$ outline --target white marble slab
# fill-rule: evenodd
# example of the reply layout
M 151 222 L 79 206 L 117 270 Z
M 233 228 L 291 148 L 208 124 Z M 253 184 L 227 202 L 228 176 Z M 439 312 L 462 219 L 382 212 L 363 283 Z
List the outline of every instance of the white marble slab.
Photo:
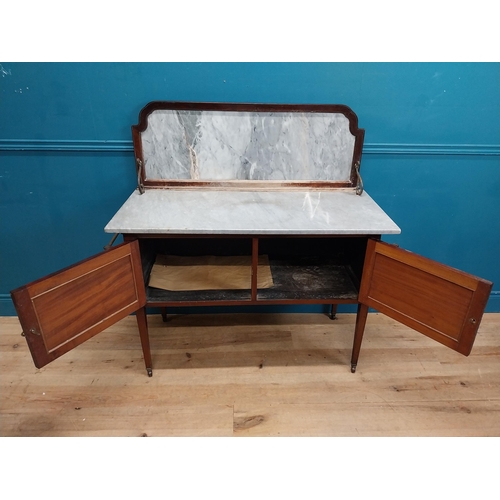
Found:
M 209 234 L 272 234 L 276 235 L 287 234 L 308 235 L 321 234 L 341 235 L 350 234 L 400 234 L 399 228 L 365 191 L 360 197 L 351 189 L 340 189 L 325 191 L 241 191 L 166 189 L 147 189 L 142 196 L 136 189 L 104 229 L 107 233 Z
M 355 139 L 349 129 L 349 121 L 342 113 L 309 113 L 155 110 L 149 115 L 147 128 L 141 135 L 146 179 L 253 180 L 304 180 L 349 181 L 351 171 Z

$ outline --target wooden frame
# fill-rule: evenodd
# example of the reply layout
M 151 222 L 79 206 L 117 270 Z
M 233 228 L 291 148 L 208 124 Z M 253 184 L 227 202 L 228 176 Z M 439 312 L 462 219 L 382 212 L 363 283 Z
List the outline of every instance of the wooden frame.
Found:
M 226 235 L 174 235 L 146 234 L 142 235 L 134 234 L 124 234 L 124 241 L 131 242 L 137 240 L 141 242 L 141 248 L 147 241 L 158 240 L 191 240 L 197 238 L 208 240 L 236 240 L 248 240 L 251 246 L 252 266 L 252 277 L 250 290 L 246 299 L 236 299 L 218 298 L 221 294 L 215 294 L 216 298 L 209 299 L 207 293 L 199 294 L 204 298 L 198 298 L 175 300 L 164 300 L 154 299 L 146 292 L 147 300 L 146 307 L 176 307 L 250 305 L 281 305 L 322 304 L 330 305 L 339 304 L 354 304 L 358 303 L 357 294 L 363 261 L 356 262 L 358 276 L 352 275 L 353 284 L 348 298 L 342 298 L 341 290 L 332 296 L 321 298 L 289 298 L 273 299 L 259 298 L 257 286 L 257 269 L 259 250 L 259 241 L 272 239 L 283 240 L 294 238 L 304 240 L 320 240 L 332 242 L 348 242 L 354 240 L 358 241 L 358 246 L 364 250 L 368 236 L 364 235 L 332 237 L 318 236 L 310 236 L 300 237 L 289 235 L 267 235 L 263 236 L 247 235 L 230 236 Z M 150 271 L 145 268 L 144 279 L 147 286 Z M 143 268 L 146 266 L 143 254 Z M 172 294 L 180 294 L 180 292 L 173 292 Z M 193 292 L 191 296 L 197 296 Z

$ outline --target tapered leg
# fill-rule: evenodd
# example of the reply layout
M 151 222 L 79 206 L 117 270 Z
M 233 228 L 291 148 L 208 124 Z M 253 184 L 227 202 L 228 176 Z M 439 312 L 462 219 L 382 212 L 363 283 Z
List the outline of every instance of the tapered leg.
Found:
M 146 311 L 146 307 L 139 309 L 136 313 L 136 317 L 139 330 L 144 359 L 148 376 L 152 378 L 152 363 L 150 346 L 149 339 L 147 320 Z
M 351 361 L 351 372 L 355 373 L 357 365 L 359 355 L 364 332 L 368 311 L 368 306 L 362 304 L 358 304 L 358 309 L 357 313 L 355 331 L 352 354 Z
M 167 322 L 167 308 L 165 307 L 161 307 L 160 309 L 163 321 L 163 322 Z
M 331 304 L 330 317 L 331 321 L 332 320 L 336 319 L 336 314 L 338 305 L 336 304 Z

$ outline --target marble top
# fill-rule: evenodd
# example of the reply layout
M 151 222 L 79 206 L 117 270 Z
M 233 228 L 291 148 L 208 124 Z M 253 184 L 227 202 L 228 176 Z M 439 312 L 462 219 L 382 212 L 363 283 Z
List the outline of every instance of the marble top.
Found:
M 324 191 L 254 191 L 163 189 L 148 189 L 141 195 L 136 189 L 103 230 L 108 233 L 207 234 L 274 235 L 293 234 L 297 235 L 400 234 L 400 229 L 365 191 L 360 197 L 353 189 L 339 189 Z

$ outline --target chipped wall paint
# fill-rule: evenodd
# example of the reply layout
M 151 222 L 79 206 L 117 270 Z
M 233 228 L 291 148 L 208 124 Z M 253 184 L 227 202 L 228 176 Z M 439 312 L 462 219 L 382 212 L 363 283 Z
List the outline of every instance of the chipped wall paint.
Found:
M 7 76 L 11 75 L 11 70 L 9 69 L 5 69 L 1 63 L 0 66 L 0 75 L 1 73 L 3 78 Z

